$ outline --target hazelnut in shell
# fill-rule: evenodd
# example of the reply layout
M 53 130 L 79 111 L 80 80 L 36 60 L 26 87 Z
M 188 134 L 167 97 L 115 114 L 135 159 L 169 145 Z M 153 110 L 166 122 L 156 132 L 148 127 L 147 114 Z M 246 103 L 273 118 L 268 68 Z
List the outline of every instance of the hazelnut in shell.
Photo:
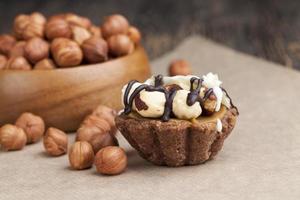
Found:
M 95 159 L 95 165 L 98 173 L 104 174 L 107 175 L 116 175 L 121 173 L 126 169 L 127 165 L 127 157 L 125 151 L 121 148 L 119 147 L 109 146 L 102 149 L 96 154 Z
M 55 38 L 51 44 L 51 52 L 57 65 L 61 67 L 70 67 L 75 66 L 80 64 L 83 58 L 83 54 L 81 49 L 77 43 L 69 39 L 65 38 Z
M 91 145 L 88 142 L 84 141 L 77 141 L 70 147 L 69 152 L 69 161 L 72 168 L 78 170 L 86 169 L 91 167 L 93 163 L 94 159 L 94 152 Z
M 123 34 L 118 34 L 112 36 L 107 40 L 109 49 L 109 51 L 112 55 L 117 56 L 124 56 L 129 54 L 133 52 L 134 48 L 134 44 L 127 35 Z
M 46 58 L 36 63 L 34 67 L 34 70 L 51 70 L 56 68 L 55 64 L 54 63 L 51 59 Z
M 56 19 L 49 20 L 46 25 L 45 32 L 46 36 L 49 40 L 53 40 L 53 39 L 61 37 L 66 38 L 71 38 L 72 36 L 72 32 L 70 27 L 66 20 L 60 18 L 56 18 Z
M 115 14 L 109 16 L 104 19 L 104 22 L 101 27 L 102 34 L 104 38 L 108 38 L 113 35 L 120 34 L 125 34 L 128 32 L 129 24 L 128 20 L 123 16 L 119 14 Z
M 0 55 L 0 70 L 5 68 L 7 61 L 7 60 L 6 56 L 2 55 Z
M 20 57 L 13 57 L 8 60 L 6 65 L 5 69 L 16 70 L 31 70 L 31 66 L 28 62 L 24 57 L 18 56 Z
M 24 50 L 26 43 L 26 41 L 20 41 L 16 43 L 12 48 L 9 53 L 9 57 L 11 58 L 12 57 L 17 57 L 21 56 L 24 57 L 25 53 L 24 54 L 25 50 Z
M 1 148 L 7 151 L 12 150 L 19 150 L 23 148 L 26 144 L 27 138 L 26 140 L 26 135 L 23 129 L 19 128 L 16 126 L 10 124 L 6 124 L 0 128 L 0 142 Z
M 11 49 L 12 49 L 16 42 L 16 40 L 13 36 L 6 34 L 0 36 L 0 54 L 4 54 L 4 55 L 8 56 Z
M 79 26 L 84 28 L 87 29 L 91 26 L 92 23 L 91 22 L 88 18 L 84 17 L 71 13 L 68 13 L 64 15 L 64 19 L 71 25 Z
M 42 118 L 31 113 L 25 112 L 27 113 L 24 113 L 17 119 L 15 124 L 16 126 L 21 128 L 25 131 L 27 138 L 27 142 L 28 144 L 37 142 L 37 141 L 41 139 L 41 138 L 44 134 L 45 130 L 45 124 Z
M 29 15 L 19 14 L 21 15 L 17 15 L 14 20 L 13 27 L 14 35 L 19 39 L 23 39 L 23 33 L 29 24 L 30 23 L 30 19 Z
M 140 32 L 136 27 L 130 26 L 128 30 L 127 34 L 132 41 L 136 44 L 140 43 L 141 38 L 141 34 Z
M 109 123 L 111 131 L 110 129 L 110 133 L 114 135 L 115 135 L 117 130 L 115 123 L 115 118 L 117 115 L 117 111 L 109 107 L 103 105 L 99 105 L 92 113 L 92 115 L 98 116 L 97 117 L 105 120 Z
M 14 23 L 14 32 L 17 38 L 26 40 L 30 39 L 34 37 L 41 37 L 41 39 L 44 35 L 44 29 L 46 21 L 46 18 L 40 13 L 36 12 L 29 15 L 19 15 L 15 18 Z
M 174 60 L 169 66 L 169 74 L 170 76 L 183 75 L 188 75 L 192 73 L 191 67 L 190 66 L 188 62 L 182 59 L 177 59 L 179 60 Z
M 101 30 L 102 29 L 98 27 L 93 25 L 88 29 L 89 31 L 92 35 L 93 36 L 98 37 L 102 37 Z
M 47 20 L 46 19 L 44 15 L 38 12 L 33 12 L 32 14 L 31 12 L 30 18 L 32 21 L 33 22 L 40 25 L 44 26 L 45 25 Z
M 80 45 L 86 40 L 90 38 L 91 37 L 91 33 L 86 29 L 82 27 L 78 26 L 73 26 L 71 27 L 72 33 L 72 39 L 78 43 Z
M 25 56 L 30 62 L 34 64 L 38 62 L 43 59 L 47 58 L 49 55 L 49 44 L 44 40 L 40 38 L 36 37 L 31 39 L 29 39 L 24 48 L 24 52 Z
M 64 154 L 67 153 L 68 143 L 68 138 L 66 134 L 62 131 L 58 129 L 50 127 L 51 128 L 48 128 L 43 139 L 43 141 L 44 147 L 47 153 L 52 156 L 59 156 Z
M 94 152 L 98 152 L 101 149 L 107 146 L 118 146 L 118 142 L 114 135 L 113 136 L 110 132 L 111 129 L 109 123 L 105 120 L 98 117 L 97 116 L 89 115 L 84 121 L 81 126 L 77 131 L 76 138 L 77 141 L 86 141 L 90 143 L 92 145 Z
M 84 58 L 90 63 L 97 63 L 106 61 L 108 58 L 108 47 L 107 42 L 103 39 L 99 37 L 94 36 L 84 41 L 82 45 L 83 55 L 84 53 Z

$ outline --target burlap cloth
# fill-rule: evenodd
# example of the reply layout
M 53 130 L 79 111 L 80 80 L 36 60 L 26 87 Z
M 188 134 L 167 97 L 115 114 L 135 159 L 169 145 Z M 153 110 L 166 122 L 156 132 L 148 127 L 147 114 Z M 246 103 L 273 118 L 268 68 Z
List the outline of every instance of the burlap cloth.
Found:
M 96 174 L 95 169 L 80 171 L 70 171 L 67 156 L 52 159 L 44 154 L 41 142 L 27 147 L 23 151 L 13 152 L 0 152 L 0 199 L 44 199 L 70 199 L 74 200 L 101 199 L 144 199 L 181 199 L 197 200 L 202 199 L 300 199 L 300 73 L 283 68 L 275 64 L 240 53 L 206 40 L 200 37 L 191 37 L 185 41 L 175 50 L 152 62 L 153 73 L 165 73 L 169 61 L 174 58 L 184 58 L 191 62 L 195 74 L 201 75 L 210 71 L 217 72 L 240 110 L 240 114 L 237 125 L 232 134 L 226 141 L 223 149 L 215 160 L 199 166 L 176 168 L 158 167 L 150 164 L 142 159 L 121 138 L 121 145 L 127 149 L 129 162 L 127 171 L 121 175 L 109 177 Z M 74 139 L 74 136 L 70 136 L 70 141 Z

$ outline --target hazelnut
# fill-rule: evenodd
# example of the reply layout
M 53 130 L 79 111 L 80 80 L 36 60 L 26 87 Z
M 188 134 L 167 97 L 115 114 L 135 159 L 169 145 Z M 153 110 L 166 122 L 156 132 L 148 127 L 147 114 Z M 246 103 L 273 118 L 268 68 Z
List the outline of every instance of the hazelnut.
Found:
M 98 116 L 97 117 L 105 120 L 109 123 L 111 131 L 110 129 L 110 132 L 111 134 L 115 135 L 117 130 L 115 122 L 115 118 L 117 115 L 117 114 L 116 110 L 113 109 L 103 105 L 99 105 L 92 113 L 92 115 Z
M 17 38 L 19 39 L 23 39 L 27 40 L 32 38 L 35 37 L 43 37 L 44 35 L 44 27 L 46 22 L 46 18 L 40 13 L 35 12 L 30 15 L 19 15 L 15 18 L 14 25 L 14 32 Z
M 84 141 L 76 141 L 71 147 L 69 151 L 69 160 L 70 164 L 73 169 L 80 170 L 84 169 L 89 168 L 92 166 L 94 159 L 94 153 L 92 147 L 88 142 Z
M 55 39 L 54 39 L 51 45 L 51 52 L 57 65 L 61 67 L 70 67 L 75 66 L 80 64 L 83 58 L 83 54 L 81 49 L 77 43 L 69 39 L 65 38 L 57 38 Z
M 13 36 L 5 34 L 6 35 L 1 35 L 0 38 L 0 53 L 5 55 L 8 56 L 11 49 L 12 49 L 16 42 L 16 40 Z
M 27 137 L 27 142 L 28 144 L 37 142 L 43 135 L 45 131 L 45 124 L 42 118 L 31 113 L 25 112 L 27 113 L 24 113 L 17 119 L 15 124 L 16 126 L 21 128 L 24 130 Z
M 61 19 L 65 20 L 65 14 L 55 14 L 57 15 L 53 15 L 48 18 L 48 21 L 56 20 L 57 19 Z
M 92 26 L 88 29 L 89 31 L 92 35 L 93 36 L 98 37 L 102 37 L 101 30 L 99 27 L 92 25 L 94 26 Z
M 99 37 L 95 37 L 95 36 L 84 41 L 82 45 L 82 48 L 85 59 L 90 63 L 95 63 L 102 62 L 108 59 L 108 49 L 107 42 L 103 39 Z
M 70 13 L 66 13 L 64 17 L 67 22 L 71 25 L 79 26 L 87 29 L 91 26 L 91 22 L 88 18 L 76 15 L 77 14 Z
M 106 17 L 104 20 L 104 22 L 101 27 L 102 34 L 104 38 L 108 38 L 113 35 L 118 34 L 125 34 L 128 32 L 129 24 L 128 20 L 123 16 L 118 14 L 117 14 Z
M 54 63 L 51 59 L 46 58 L 36 63 L 34 67 L 35 70 L 51 70 L 56 68 L 56 67 Z
M 9 53 L 9 57 L 15 57 L 24 56 L 24 48 L 26 44 L 26 42 L 24 41 L 20 41 L 16 43 L 12 48 Z
M 212 95 L 208 95 L 210 96 L 206 99 L 205 100 L 203 103 L 203 114 L 207 116 L 208 116 L 212 115 L 215 111 L 216 106 L 217 104 L 216 97 L 214 93 L 210 94 Z M 205 91 L 207 90 L 206 88 Z
M 141 38 L 141 34 L 140 32 L 136 27 L 130 26 L 128 30 L 127 34 L 132 41 L 136 44 L 140 43 Z
M 44 40 L 40 38 L 36 37 L 31 39 L 29 39 L 24 48 L 24 52 L 25 56 L 30 62 L 34 64 L 43 59 L 47 58 L 49 55 L 49 44 Z
M 191 74 L 191 68 L 189 64 L 184 60 L 179 59 L 181 60 L 176 60 L 171 63 L 169 67 L 169 72 L 170 76 L 183 75 L 187 75 Z
M 109 146 L 102 149 L 96 154 L 95 159 L 95 165 L 98 172 L 102 174 L 110 175 L 114 175 L 122 173 L 126 168 L 127 166 L 127 157 L 125 152 L 122 148 L 118 147 Z
M 130 40 L 128 36 L 123 34 L 118 34 L 110 37 L 107 42 L 108 42 L 109 51 L 112 55 L 117 56 L 123 56 L 132 53 L 134 49 L 134 43 Z
M 35 24 L 45 25 L 47 20 L 46 19 L 44 15 L 38 12 L 35 12 L 30 15 L 30 20 L 31 18 L 32 22 L 37 23 Z
M 8 124 L 3 126 L 0 129 L 0 142 L 2 149 L 7 150 L 5 151 L 12 150 L 19 150 L 23 148 L 26 144 L 26 135 L 24 131 L 20 128 L 17 127 L 13 125 Z
M 31 70 L 31 66 L 28 62 L 24 57 L 18 56 L 20 57 L 13 57 L 8 60 L 6 65 L 5 68 L 5 69 L 16 70 Z
M 22 14 L 17 16 L 16 16 L 14 20 L 13 28 L 15 36 L 19 39 L 23 39 L 23 33 L 29 24 L 30 22 L 30 17 L 27 15 Z
M 0 70 L 5 68 L 7 62 L 7 58 L 3 55 L 0 55 Z
M 77 130 L 76 141 L 86 141 L 90 143 L 92 145 L 94 152 L 97 152 L 104 147 L 109 146 L 117 146 L 118 142 L 114 135 L 110 134 L 110 130 L 111 130 L 110 126 L 107 121 L 98 117 L 93 115 L 89 115 L 84 121 L 79 129 Z
M 72 26 L 71 28 L 72 32 L 72 36 L 73 40 L 77 42 L 80 45 L 86 40 L 90 38 L 91 37 L 91 33 L 86 29 L 82 27 L 78 26 Z
M 70 38 L 72 37 L 72 33 L 71 29 L 69 25 L 64 19 L 58 18 L 57 19 L 53 19 L 48 21 L 46 25 L 45 31 L 46 37 L 50 40 L 54 40 L 52 39 L 62 37 L 65 38 Z
M 44 137 L 43 140 L 44 147 L 47 153 L 52 156 L 59 156 L 64 154 L 67 153 L 68 139 L 67 135 L 62 131 L 58 129 L 54 128 L 50 127 L 52 128 L 48 128 Z

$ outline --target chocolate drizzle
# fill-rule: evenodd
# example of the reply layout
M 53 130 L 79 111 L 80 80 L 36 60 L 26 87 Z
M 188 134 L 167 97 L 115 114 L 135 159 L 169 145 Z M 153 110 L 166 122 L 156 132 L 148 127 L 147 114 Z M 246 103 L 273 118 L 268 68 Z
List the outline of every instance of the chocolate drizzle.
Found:
M 134 80 L 129 82 L 126 88 L 123 101 L 125 106 L 124 112 L 125 114 L 129 114 L 132 110 L 132 105 L 134 100 L 139 93 L 143 90 L 145 90 L 151 92 L 156 91 L 164 93 L 166 100 L 164 107 L 164 112 L 161 118 L 162 121 L 167 121 L 169 120 L 172 113 L 172 108 L 173 100 L 176 94 L 177 90 L 176 88 L 172 88 L 169 90 L 163 87 L 164 82 L 163 81 L 163 76 L 158 74 L 155 78 L 154 82 L 154 86 L 152 85 L 142 84 L 135 89 L 130 96 L 128 100 L 128 96 L 133 86 L 138 81 Z M 201 106 L 202 106 L 204 102 L 209 96 L 213 94 L 213 89 L 211 88 L 206 91 L 203 98 L 200 97 L 200 93 L 203 81 L 203 79 L 202 78 L 192 77 L 190 80 L 190 91 L 188 95 L 186 103 L 190 106 L 194 105 L 194 103 L 199 102 Z M 227 92 L 224 88 L 221 88 L 229 99 L 230 101 L 231 107 L 235 108 L 238 113 L 238 109 L 233 105 L 232 100 L 229 96 Z
M 237 107 L 233 104 L 231 97 L 229 96 L 227 91 L 223 88 L 221 86 L 221 89 L 224 93 L 225 91 L 226 96 L 229 98 L 231 107 L 235 108 L 237 112 L 238 116 L 239 115 L 239 111 Z

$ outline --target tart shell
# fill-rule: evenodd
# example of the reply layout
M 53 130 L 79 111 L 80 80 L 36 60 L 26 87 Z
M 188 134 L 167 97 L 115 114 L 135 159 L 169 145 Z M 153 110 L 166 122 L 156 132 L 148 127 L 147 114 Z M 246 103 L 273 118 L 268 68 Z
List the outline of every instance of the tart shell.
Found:
M 133 148 L 137 150 L 140 156 L 156 165 L 164 165 L 174 167 L 189 165 L 195 165 L 203 163 L 215 157 L 216 155 L 222 148 L 224 141 L 234 128 L 237 116 L 237 110 L 234 108 L 228 109 L 223 106 L 219 112 L 208 118 L 196 119 L 191 121 L 175 119 L 172 119 L 167 122 L 163 122 L 158 119 L 154 119 L 144 118 L 135 114 L 130 114 L 128 115 L 122 114 L 116 117 L 116 123 L 117 127 Z M 218 132 L 216 128 L 217 119 L 220 119 L 222 123 L 222 131 Z

